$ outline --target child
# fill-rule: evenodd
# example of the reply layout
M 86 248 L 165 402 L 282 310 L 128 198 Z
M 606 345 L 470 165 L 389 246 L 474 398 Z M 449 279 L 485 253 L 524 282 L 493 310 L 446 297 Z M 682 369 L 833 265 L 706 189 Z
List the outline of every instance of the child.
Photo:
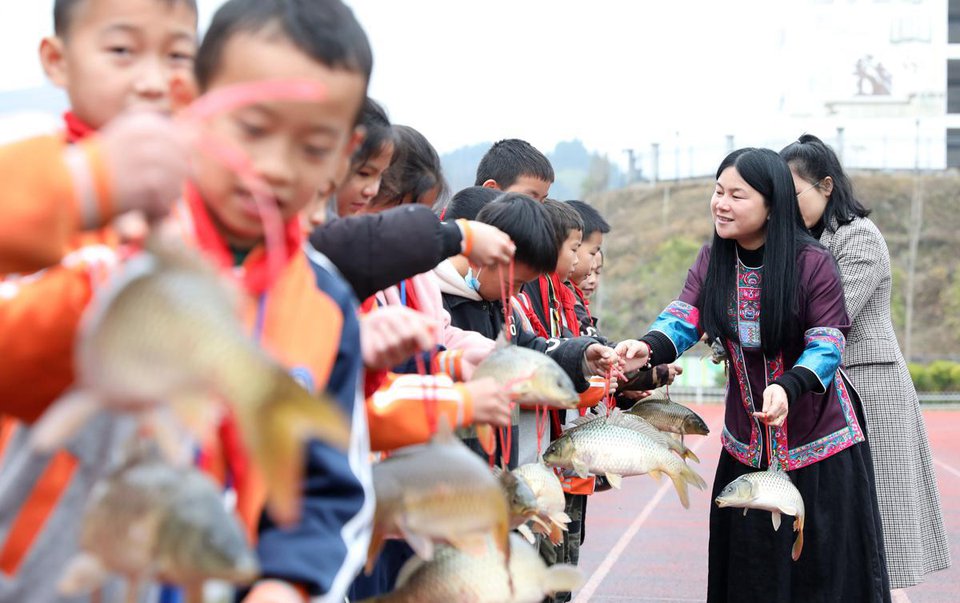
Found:
M 602 249 L 598 249 L 591 266 L 590 272 L 577 284 L 583 294 L 585 304 L 589 312 L 589 303 L 594 301 L 599 288 L 603 267 L 603 253 Z M 592 325 L 596 328 L 597 319 L 591 316 Z
M 442 219 L 453 220 L 461 219 L 474 220 L 481 209 L 488 203 L 500 196 L 501 192 L 493 188 L 477 186 L 471 186 L 463 189 L 455 194 L 444 208 L 441 214 Z
M 0 303 L 0 343 L 5 355 L 0 370 L 4 417 L 0 426 L 0 475 L 6 485 L 0 517 L 0 557 L 4 577 L 0 594 L 2 601 L 55 600 L 57 580 L 76 548 L 79 515 L 90 487 L 118 441 L 131 432 L 123 421 L 96 420 L 69 447 L 50 458 L 38 458 L 27 453 L 28 425 L 73 382 L 73 340 L 82 312 L 105 271 L 117 263 L 116 236 L 106 231 L 75 236 L 76 227 L 66 228 L 62 219 L 51 221 L 57 254 L 46 257 L 48 264 L 62 254 L 62 262 L 41 273 L 5 281 Z M 129 110 L 169 113 L 174 105 L 173 81 L 192 89 L 192 66 L 196 45 L 196 5 L 192 0 L 57 0 L 54 4 L 54 37 L 42 40 L 40 58 L 50 80 L 67 91 L 72 107 L 66 117 L 66 168 L 82 189 L 95 194 L 81 200 L 84 226 L 102 226 L 124 207 L 140 207 L 156 218 L 166 212 L 174 186 L 180 188 L 188 161 L 169 123 L 155 115 L 132 115 L 106 129 L 99 143 L 83 139 Z M 59 193 L 60 215 L 76 220 L 70 190 L 61 187 L 62 177 L 35 181 L 35 197 L 54 200 Z M 57 212 L 55 202 L 37 207 L 39 220 Z M 63 153 L 63 139 L 56 148 L 49 139 L 36 142 Z M 129 196 L 141 197 L 131 205 Z
M 516 245 L 517 251 L 512 282 L 502 282 L 509 279 L 508 271 L 482 268 L 475 273 L 471 267 L 465 276 L 458 273 L 454 276 L 447 272 L 439 273 L 445 308 L 450 312 L 453 324 L 463 329 L 477 332 L 490 339 L 496 339 L 504 327 L 504 313 L 501 301 L 505 295 L 515 296 L 523 285 L 556 268 L 558 246 L 546 209 L 525 195 L 518 193 L 507 193 L 482 209 L 477 217 L 478 221 L 495 226 L 509 235 Z M 569 374 L 578 392 L 586 391 L 589 385 L 584 375 L 584 367 L 592 374 L 604 374 L 615 361 L 615 356 L 610 349 L 599 344 L 593 338 L 574 338 L 565 340 L 545 339 L 517 326 L 517 321 L 524 317 L 515 307 L 510 309 L 514 318 L 510 333 L 511 340 L 518 345 L 547 353 Z M 516 466 L 518 459 L 518 446 L 512 446 L 510 466 Z M 514 442 L 518 442 L 518 429 L 514 424 L 512 436 Z M 476 441 L 467 441 L 470 445 L 483 455 Z
M 370 205 L 370 210 L 381 210 L 403 204 L 420 204 L 431 207 L 446 194 L 447 184 L 442 174 L 442 166 L 437 152 L 425 137 L 418 131 L 408 126 L 396 125 L 393 129 L 396 148 L 390 167 L 385 171 L 379 192 Z
M 544 201 L 555 178 L 554 170 L 546 156 L 525 141 L 517 139 L 505 139 L 494 144 L 483 157 L 478 166 L 475 185 L 491 188 L 505 192 L 519 192 L 539 201 Z

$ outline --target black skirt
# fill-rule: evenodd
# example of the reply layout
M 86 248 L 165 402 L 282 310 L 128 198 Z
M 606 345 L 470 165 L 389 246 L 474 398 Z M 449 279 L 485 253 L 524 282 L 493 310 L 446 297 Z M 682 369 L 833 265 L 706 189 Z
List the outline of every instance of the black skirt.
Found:
M 788 473 L 802 495 L 806 511 L 803 550 L 798 562 L 790 558 L 795 535 L 792 518 L 784 514 L 779 531 L 774 531 L 770 512 L 752 509 L 744 517 L 742 509 L 711 506 L 709 549 L 708 603 L 824 603 L 829 602 L 890 603 L 890 592 L 874 478 L 869 446 L 864 441 L 822 461 Z M 713 497 L 738 476 L 757 470 L 742 464 L 722 450 L 713 487 Z

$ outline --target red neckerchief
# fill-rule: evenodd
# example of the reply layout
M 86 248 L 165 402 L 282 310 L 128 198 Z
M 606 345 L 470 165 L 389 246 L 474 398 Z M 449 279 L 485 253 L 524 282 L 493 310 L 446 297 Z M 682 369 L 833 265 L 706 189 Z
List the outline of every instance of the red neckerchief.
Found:
M 547 331 L 539 317 L 533 309 L 529 297 L 526 293 L 520 293 L 513 298 L 518 301 L 521 308 L 524 314 L 528 320 L 535 335 L 545 338 L 550 338 Z
M 200 194 L 192 184 L 188 183 L 185 188 L 184 196 L 192 218 L 197 243 L 205 255 L 214 259 L 221 268 L 229 270 L 234 268 L 234 256 L 223 237 L 214 225 Z M 255 296 L 260 296 L 268 290 L 271 284 L 270 279 L 269 269 L 264 246 L 261 244 L 248 254 L 242 265 L 240 279 L 246 291 Z M 285 264 L 301 250 L 302 234 L 299 218 L 295 217 L 284 224 Z
M 570 286 L 584 308 L 587 314 L 588 319 L 592 322 L 592 316 L 589 309 L 589 302 L 580 288 L 576 285 L 571 282 Z
M 421 307 L 415 287 L 413 279 L 405 279 L 406 306 L 410 309 L 420 311 Z
M 72 144 L 82 140 L 96 132 L 96 130 L 88 125 L 77 117 L 74 113 L 67 111 L 63 116 L 66 128 L 65 134 L 67 142 Z
M 553 273 L 549 277 L 553 285 L 553 289 L 556 296 L 556 301 L 558 308 L 566 323 L 567 328 L 576 335 L 579 334 L 579 322 L 576 316 L 575 305 L 576 307 L 576 299 L 572 291 L 564 285 L 557 274 Z

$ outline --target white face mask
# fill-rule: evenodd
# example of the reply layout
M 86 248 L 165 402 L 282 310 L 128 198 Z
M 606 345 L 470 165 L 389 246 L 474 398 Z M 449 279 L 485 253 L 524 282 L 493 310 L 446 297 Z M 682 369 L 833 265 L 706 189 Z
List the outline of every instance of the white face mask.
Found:
M 467 270 L 468 271 L 464 278 L 467 287 L 474 291 L 479 292 L 480 283 L 478 279 L 480 273 L 482 269 L 478 269 L 477 273 L 474 275 L 472 267 Z

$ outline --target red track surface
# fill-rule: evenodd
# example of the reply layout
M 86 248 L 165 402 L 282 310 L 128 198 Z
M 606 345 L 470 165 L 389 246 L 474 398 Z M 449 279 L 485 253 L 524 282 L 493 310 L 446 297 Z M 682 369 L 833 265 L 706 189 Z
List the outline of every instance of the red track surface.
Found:
M 671 482 L 665 477 L 661 484 L 646 476 L 624 479 L 622 490 L 600 493 L 590 498 L 587 510 L 586 540 L 581 550 L 580 565 L 587 581 L 574 598 L 576 602 L 621 603 L 626 601 L 666 603 L 704 601 L 706 593 L 709 494 L 720 450 L 719 436 L 722 426 L 722 405 L 690 406 L 702 415 L 712 431 L 708 437 L 691 436 L 685 441 L 702 460 L 695 468 L 708 483 L 706 492 L 691 490 L 690 509 L 683 509 Z M 947 570 L 929 575 L 925 583 L 907 591 L 913 603 L 952 603 L 960 601 L 960 414 L 959 410 L 929 410 L 924 412 L 933 453 L 954 566 Z

